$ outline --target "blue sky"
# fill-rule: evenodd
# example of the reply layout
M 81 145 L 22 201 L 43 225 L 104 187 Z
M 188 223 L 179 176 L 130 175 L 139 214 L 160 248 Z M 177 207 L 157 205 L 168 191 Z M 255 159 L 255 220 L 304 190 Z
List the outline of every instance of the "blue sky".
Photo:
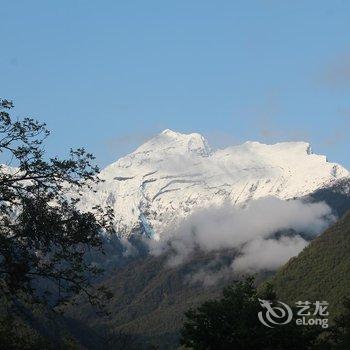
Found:
M 330 160 L 338 162 L 350 168 L 349 143 L 350 115 L 350 1 L 257 0 L 253 1 L 95 1 L 1 1 L 1 15 L 0 96 L 15 100 L 15 116 L 30 115 L 46 122 L 52 131 L 48 146 L 48 154 L 64 155 L 70 147 L 84 146 L 95 154 L 102 167 L 134 148 L 148 138 L 166 128 L 182 132 L 199 132 L 206 136 L 212 145 L 219 147 L 251 140 L 270 143 L 286 140 L 308 140 L 316 153 L 326 154 Z

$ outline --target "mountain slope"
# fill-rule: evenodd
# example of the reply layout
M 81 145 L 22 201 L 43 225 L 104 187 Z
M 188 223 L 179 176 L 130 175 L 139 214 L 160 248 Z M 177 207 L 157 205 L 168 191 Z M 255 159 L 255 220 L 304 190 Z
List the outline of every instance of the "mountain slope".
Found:
M 82 203 L 83 208 L 89 208 L 96 204 L 113 206 L 116 217 L 116 226 L 119 232 L 125 235 L 135 232 L 142 232 L 157 238 L 165 228 L 176 220 L 189 214 L 196 208 L 229 201 L 236 204 L 270 195 L 285 199 L 304 196 L 339 179 L 349 176 L 349 172 L 338 164 L 327 162 L 326 157 L 313 154 L 308 143 L 302 142 L 289 142 L 267 145 L 256 142 L 247 142 L 241 145 L 213 151 L 206 140 L 200 135 L 195 133 L 187 135 L 166 130 L 141 146 L 137 150 L 105 168 L 99 176 L 106 181 L 98 187 L 96 193 L 89 191 L 84 197 Z
M 144 344 L 156 344 L 166 349 L 175 347 L 178 339 L 178 332 L 182 325 L 184 312 L 191 306 L 197 305 L 205 300 L 218 297 L 225 285 L 240 277 L 240 275 L 233 274 L 230 266 L 237 252 L 233 249 L 206 253 L 199 251 L 195 251 L 190 260 L 179 266 L 170 268 L 166 263 L 166 255 L 155 257 L 144 254 L 114 268 L 109 268 L 103 281 L 113 293 L 114 297 L 109 307 L 111 318 L 104 321 L 96 317 L 87 303 L 71 310 L 73 317 L 95 329 L 102 328 L 102 324 L 115 330 L 124 332 Z M 311 201 L 315 197 L 322 201 L 331 198 L 337 204 L 340 197 L 339 210 L 343 211 L 350 208 L 350 194 L 345 191 L 348 185 L 343 181 L 339 181 L 328 187 L 310 194 Z M 288 281 L 278 277 L 276 286 L 282 300 L 292 293 L 298 298 L 300 290 L 306 290 L 310 281 L 303 279 L 306 274 L 303 268 L 304 261 L 298 268 L 299 275 L 296 282 L 289 288 Z M 318 262 L 314 267 L 312 259 L 305 268 L 316 272 L 323 267 Z M 263 280 L 273 272 L 260 272 L 257 276 L 257 283 Z M 212 284 L 202 284 L 211 278 Z M 320 259 L 327 255 L 322 252 Z M 110 249 L 106 255 L 113 254 Z M 117 247 L 113 246 L 114 252 Z M 290 291 L 285 293 L 285 289 Z
M 175 349 L 178 343 L 179 331 L 182 326 L 184 314 L 190 307 L 195 306 L 206 300 L 219 297 L 224 286 L 233 281 L 236 276 L 232 274 L 212 285 L 204 285 L 195 279 L 196 272 L 207 265 L 206 271 L 209 275 L 209 267 L 215 260 L 217 269 L 227 266 L 236 252 L 229 250 L 218 253 L 209 253 L 197 252 L 191 260 L 178 267 L 171 268 L 166 265 L 167 256 L 154 257 L 150 255 L 134 261 L 116 271 L 109 273 L 109 277 L 103 282 L 114 294 L 113 298 L 108 307 L 111 317 L 104 320 L 95 316 L 88 304 L 84 304 L 70 310 L 70 316 L 95 330 L 106 327 L 118 332 L 122 331 L 143 344 L 145 349 L 149 349 L 151 344 L 155 345 L 160 349 Z
M 297 257 L 291 259 L 285 266 L 280 269 L 271 281 L 275 288 L 280 299 L 287 302 L 294 302 L 300 300 L 307 300 L 311 301 L 320 300 L 325 300 L 330 303 L 331 317 L 340 311 L 343 297 L 350 296 L 350 211 L 344 217 L 318 237 L 311 242 L 309 246 L 302 251 Z
M 346 177 L 335 181 L 331 183 L 327 186 L 322 187 L 318 189 L 314 192 L 309 195 L 309 199 L 313 202 L 318 202 L 323 201 L 330 207 L 331 207 L 334 213 L 338 217 L 342 217 L 350 208 L 350 177 Z

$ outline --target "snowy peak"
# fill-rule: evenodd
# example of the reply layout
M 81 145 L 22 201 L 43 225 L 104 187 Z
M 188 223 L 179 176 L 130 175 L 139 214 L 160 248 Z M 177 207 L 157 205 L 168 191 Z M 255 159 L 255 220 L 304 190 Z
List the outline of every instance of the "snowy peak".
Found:
M 296 153 L 300 155 L 307 154 L 312 154 L 311 147 L 309 143 L 305 142 L 280 142 L 275 144 L 269 145 L 254 141 L 248 141 L 243 144 L 244 146 L 253 150 L 259 151 L 259 150 L 264 152 L 270 150 L 274 151 L 275 152 L 291 152 Z
M 206 139 L 201 135 L 197 133 L 185 134 L 175 132 L 169 129 L 166 129 L 158 135 L 148 141 L 137 149 L 133 154 L 144 153 L 148 154 L 155 153 L 182 154 L 187 154 L 185 153 L 201 156 L 209 156 L 211 153 L 211 149 Z
M 259 142 L 253 141 L 248 141 L 240 145 L 236 146 L 232 146 L 218 152 L 224 151 L 228 152 L 239 153 L 247 155 L 250 154 L 255 157 L 261 157 L 265 159 L 269 159 L 269 161 L 273 161 L 274 157 L 277 161 L 281 157 L 293 157 L 300 161 L 305 157 L 312 154 L 311 147 L 309 143 L 305 142 L 282 142 L 274 144 L 264 144 Z M 327 159 L 323 156 L 320 156 L 324 159 Z
M 108 177 L 115 171 L 124 173 L 123 169 L 127 169 L 127 174 L 132 169 L 139 173 L 143 169 L 153 169 L 150 171 L 156 171 L 163 167 L 167 168 L 169 167 L 174 168 L 185 159 L 191 159 L 190 164 L 196 157 L 200 161 L 201 158 L 205 158 L 212 155 L 212 151 L 206 139 L 198 133 L 184 134 L 172 131 L 168 128 L 139 147 L 133 152 L 107 167 L 101 172 Z
M 235 205 L 266 196 L 275 196 L 282 199 L 304 196 L 337 180 L 349 176 L 349 172 L 339 164 L 329 163 L 324 155 L 312 154 L 310 144 L 303 142 L 283 142 L 270 145 L 250 141 L 240 145 L 213 151 L 204 137 L 197 133 L 183 134 L 167 129 L 142 145 L 133 152 L 105 168 L 99 176 L 106 181 L 99 185 L 96 193 L 88 192 L 83 201 L 86 208 L 98 204 L 102 206 L 107 205 L 114 207 L 117 229 L 123 234 L 128 235 L 133 232 L 143 232 L 148 235 L 157 234 L 174 221 L 189 214 L 197 208 L 229 201 Z

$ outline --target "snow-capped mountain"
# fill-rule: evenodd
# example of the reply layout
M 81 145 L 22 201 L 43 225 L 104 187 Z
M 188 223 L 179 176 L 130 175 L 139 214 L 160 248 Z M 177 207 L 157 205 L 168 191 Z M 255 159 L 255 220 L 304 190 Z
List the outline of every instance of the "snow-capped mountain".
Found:
M 166 130 L 138 148 L 132 153 L 105 168 L 99 176 L 105 181 L 98 186 L 96 193 L 88 192 L 81 203 L 87 209 L 96 204 L 113 206 L 115 213 L 117 230 L 125 236 L 133 232 L 142 231 L 148 235 L 157 235 L 170 223 L 189 214 L 196 208 L 220 203 L 229 200 L 235 205 L 265 196 L 276 196 L 282 199 L 304 196 L 341 178 L 348 177 L 350 173 L 340 165 L 328 162 L 325 156 L 313 154 L 309 144 L 304 142 L 285 142 L 272 145 L 250 142 L 220 150 L 212 150 L 205 138 L 197 133 L 184 134 Z

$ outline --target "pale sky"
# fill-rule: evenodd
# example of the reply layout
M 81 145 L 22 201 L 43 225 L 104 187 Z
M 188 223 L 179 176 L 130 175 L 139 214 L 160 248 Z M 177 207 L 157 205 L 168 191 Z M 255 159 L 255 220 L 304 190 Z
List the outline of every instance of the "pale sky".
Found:
M 95 154 L 100 165 L 104 166 L 133 149 L 149 137 L 167 128 L 182 132 L 199 132 L 208 138 L 210 144 L 219 147 L 251 140 L 272 143 L 278 141 L 301 140 L 310 142 L 315 153 L 326 154 L 329 159 L 350 168 L 349 144 L 350 114 L 350 1 L 311 1 L 258 0 L 252 1 L 181 1 L 17 1 L 1 1 L 1 14 L 0 97 L 14 100 L 16 107 L 15 116 L 33 116 L 47 123 L 53 133 L 48 144 L 49 155 L 63 155 L 68 148 L 83 146 Z

